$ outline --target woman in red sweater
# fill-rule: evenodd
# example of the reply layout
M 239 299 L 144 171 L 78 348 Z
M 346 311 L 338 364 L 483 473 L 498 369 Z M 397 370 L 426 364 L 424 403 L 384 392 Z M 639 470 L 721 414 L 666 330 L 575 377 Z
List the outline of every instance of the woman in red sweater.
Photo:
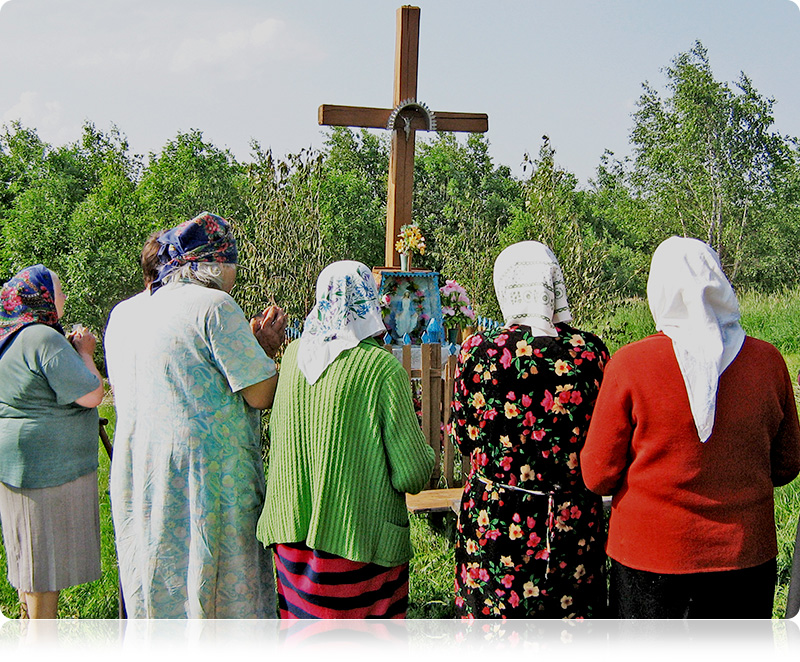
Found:
M 790 482 L 800 471 L 800 429 L 791 382 L 783 357 L 771 344 L 746 336 L 739 323 L 738 302 L 713 249 L 696 239 L 672 237 L 661 244 L 654 254 L 647 288 L 649 305 L 659 333 L 621 348 L 609 362 L 581 457 L 584 481 L 592 492 L 613 496 L 607 546 L 611 564 L 610 602 L 612 614 L 619 618 L 771 618 L 774 593 L 777 549 L 773 507 L 773 488 Z

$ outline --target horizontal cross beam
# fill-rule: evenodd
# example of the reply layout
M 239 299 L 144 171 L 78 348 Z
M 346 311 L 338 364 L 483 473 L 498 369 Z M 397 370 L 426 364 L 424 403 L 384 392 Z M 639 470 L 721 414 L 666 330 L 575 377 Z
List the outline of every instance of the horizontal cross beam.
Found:
M 347 106 L 324 104 L 319 107 L 318 114 L 318 121 L 320 125 L 338 126 L 349 126 L 365 128 L 385 129 L 392 113 L 392 109 Z M 484 113 L 434 112 L 436 120 L 436 130 L 450 132 L 488 132 L 488 115 Z M 411 122 L 411 128 L 417 130 L 427 130 L 427 124 L 425 118 L 421 116 L 414 116 Z

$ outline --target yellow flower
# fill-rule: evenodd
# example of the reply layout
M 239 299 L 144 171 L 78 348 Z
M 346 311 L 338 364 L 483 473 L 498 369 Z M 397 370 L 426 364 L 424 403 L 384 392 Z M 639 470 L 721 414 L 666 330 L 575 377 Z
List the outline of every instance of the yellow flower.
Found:
M 514 540 L 520 538 L 523 536 L 522 528 L 516 523 L 512 523 L 509 527 L 509 539 Z
M 515 565 L 514 564 L 510 556 L 501 556 L 500 559 L 501 564 L 506 567 L 512 567 Z
M 514 403 L 510 402 L 506 402 L 504 406 L 505 416 L 510 419 L 515 417 L 519 415 L 519 410 L 518 406 Z
M 486 404 L 485 397 L 480 391 L 473 396 L 473 400 L 472 405 L 477 409 L 482 409 Z
M 570 365 L 564 361 L 559 359 L 554 363 L 554 368 L 556 375 L 560 376 L 564 374 L 569 373 L 571 369 Z
M 467 428 L 468 434 L 471 440 L 475 440 L 478 436 L 480 431 L 478 427 L 470 425 Z
M 480 526 L 485 527 L 489 525 L 490 521 L 488 517 L 488 514 L 486 510 L 481 510 L 477 519 L 477 524 Z
M 516 343 L 516 357 L 525 356 L 531 356 L 533 352 L 533 348 L 525 340 L 521 340 Z
M 531 597 L 535 597 L 539 595 L 539 588 L 534 585 L 532 581 L 530 581 L 523 585 L 523 597 L 527 598 Z

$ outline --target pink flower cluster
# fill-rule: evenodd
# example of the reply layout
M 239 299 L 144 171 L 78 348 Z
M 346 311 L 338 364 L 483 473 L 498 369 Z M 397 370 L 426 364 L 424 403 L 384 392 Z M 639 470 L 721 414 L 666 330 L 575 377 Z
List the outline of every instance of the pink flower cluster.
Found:
M 440 288 L 440 294 L 445 327 L 464 327 L 469 325 L 475 319 L 475 315 L 465 289 L 456 280 L 447 280 L 444 286 Z

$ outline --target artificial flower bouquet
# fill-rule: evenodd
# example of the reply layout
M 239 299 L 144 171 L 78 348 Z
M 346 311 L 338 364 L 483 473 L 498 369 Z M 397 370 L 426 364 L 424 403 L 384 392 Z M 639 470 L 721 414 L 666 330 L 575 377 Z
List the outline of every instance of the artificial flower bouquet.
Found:
M 454 280 L 447 280 L 444 286 L 440 288 L 440 294 L 444 326 L 447 328 L 462 328 L 473 325 L 475 315 L 465 289 L 459 283 Z
M 401 226 L 401 231 L 398 236 L 395 246 L 396 251 L 400 254 L 409 253 L 417 253 L 424 256 L 425 250 L 425 239 L 417 225 L 413 224 L 409 224 Z

